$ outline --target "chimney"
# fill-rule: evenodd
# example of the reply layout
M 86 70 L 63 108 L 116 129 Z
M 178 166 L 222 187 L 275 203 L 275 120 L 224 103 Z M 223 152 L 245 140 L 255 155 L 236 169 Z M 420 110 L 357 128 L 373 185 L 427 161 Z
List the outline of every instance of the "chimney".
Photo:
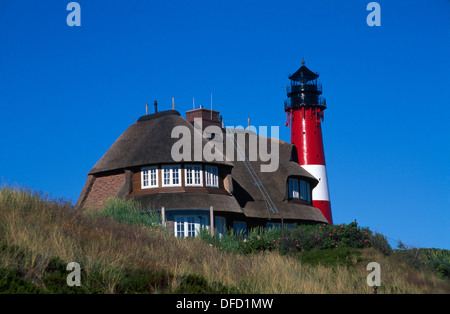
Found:
M 209 126 L 212 125 L 219 126 L 217 127 L 222 127 L 220 112 L 214 110 L 203 108 L 201 105 L 200 108 L 188 111 L 186 111 L 186 120 L 193 125 L 194 123 L 194 119 L 200 118 L 202 121 L 202 128 L 204 129 Z

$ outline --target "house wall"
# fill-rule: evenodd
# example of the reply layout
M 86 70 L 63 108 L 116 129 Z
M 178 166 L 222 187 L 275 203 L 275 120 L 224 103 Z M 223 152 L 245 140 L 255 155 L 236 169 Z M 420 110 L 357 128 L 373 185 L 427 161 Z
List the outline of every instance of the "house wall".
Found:
M 185 177 L 184 164 L 180 164 L 182 169 L 181 174 L 181 186 L 177 187 L 162 187 L 162 181 L 163 175 L 162 166 L 166 165 L 158 164 L 158 188 L 148 188 L 142 189 L 141 176 L 141 168 L 137 168 L 133 169 L 132 186 L 132 191 L 130 196 L 161 193 L 181 193 L 185 192 L 198 193 L 225 194 L 232 192 L 224 182 L 225 178 L 230 175 L 230 170 L 224 168 L 219 165 L 214 166 L 218 166 L 219 186 L 218 188 L 212 187 L 206 187 L 206 183 L 205 164 L 199 163 L 191 163 L 194 164 L 198 164 L 203 166 L 203 172 L 202 170 L 203 180 L 203 187 L 185 186 Z M 156 166 L 154 165 L 147 165 L 150 166 Z
M 125 181 L 125 173 L 114 173 L 96 177 L 89 192 L 83 207 L 88 208 L 97 208 L 102 207 L 104 203 L 108 198 L 116 196 L 117 193 Z

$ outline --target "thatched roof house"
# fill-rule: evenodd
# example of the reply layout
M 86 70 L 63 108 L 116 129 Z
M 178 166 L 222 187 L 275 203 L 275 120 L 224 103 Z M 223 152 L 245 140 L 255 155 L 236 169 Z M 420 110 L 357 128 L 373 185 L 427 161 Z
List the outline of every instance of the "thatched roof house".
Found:
M 203 130 L 207 126 L 216 126 L 216 134 L 201 138 L 201 148 L 211 144 L 211 140 L 221 141 L 226 146 L 226 130 L 221 128 L 218 112 L 205 109 L 197 109 L 187 112 L 187 119 L 181 117 L 180 113 L 174 110 L 165 111 L 143 116 L 123 133 L 89 172 L 87 180 L 76 206 L 77 210 L 87 210 L 101 207 L 104 201 L 110 197 L 134 198 L 149 210 L 164 210 L 167 227 L 173 231 L 176 236 L 191 236 L 196 234 L 200 226 L 209 226 L 210 218 L 210 207 L 213 207 L 215 227 L 220 234 L 227 228 L 244 231 L 255 226 L 273 226 L 282 223 L 327 223 L 326 219 L 318 209 L 312 206 L 311 191 L 319 182 L 298 164 L 295 146 L 282 141 L 258 136 L 250 131 L 238 131 L 245 136 L 245 147 L 239 148 L 241 152 L 249 153 L 250 137 L 257 139 L 257 143 L 279 144 L 279 165 L 275 172 L 262 172 L 260 166 L 264 163 L 258 152 L 256 161 L 249 158 L 244 161 L 224 155 L 225 150 L 221 151 L 212 150 L 221 158 L 209 159 L 202 155 L 200 159 L 174 160 L 172 149 L 180 139 L 172 136 L 174 128 L 181 127 L 193 133 L 200 131 L 194 128 L 194 118 L 199 118 L 203 125 Z M 188 146 L 195 155 L 195 135 Z

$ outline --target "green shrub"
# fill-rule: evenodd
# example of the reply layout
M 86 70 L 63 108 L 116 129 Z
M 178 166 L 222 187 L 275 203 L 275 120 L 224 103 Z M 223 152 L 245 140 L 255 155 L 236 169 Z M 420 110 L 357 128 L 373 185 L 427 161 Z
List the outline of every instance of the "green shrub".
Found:
M 53 257 L 49 262 L 45 269 L 44 274 L 42 278 L 43 283 L 48 293 L 59 294 L 79 294 L 88 292 L 84 286 L 71 286 L 67 285 L 67 277 L 69 273 L 66 269 L 67 265 L 64 261 L 57 257 Z M 81 281 L 83 284 L 83 276 Z M 83 275 L 83 272 L 80 273 Z
M 116 286 L 116 293 L 122 294 L 127 293 L 145 293 L 164 292 L 168 289 L 169 283 L 171 277 L 167 273 L 160 271 L 153 270 L 131 269 L 126 269 L 122 271 L 122 272 L 118 282 Z
M 183 277 L 178 287 L 175 292 L 179 294 L 230 294 L 230 293 L 234 294 L 238 293 L 238 289 L 230 288 L 225 286 L 220 283 L 209 284 L 207 280 L 203 277 L 198 275 L 190 274 Z
M 31 282 L 23 278 L 25 277 L 21 274 L 19 270 L 13 269 L 0 268 L 0 294 L 36 294 L 45 293 L 45 291 L 37 286 Z
M 388 242 L 387 238 L 383 235 L 376 232 L 374 233 L 376 234 L 372 234 L 369 239 L 371 246 L 386 256 L 391 254 L 392 253 L 392 249 Z
M 255 228 L 250 231 L 246 239 L 242 241 L 228 232 L 226 236 L 216 240 L 215 244 L 223 249 L 247 254 L 256 253 L 262 253 L 268 251 L 275 251 L 281 254 L 287 254 L 312 250 L 317 249 L 333 249 L 343 247 L 358 248 L 371 247 L 370 239 L 371 233 L 368 228 L 359 228 L 355 222 L 350 224 L 332 225 L 323 224 L 311 225 L 301 225 L 294 228 L 286 228 L 285 230 L 277 229 Z
M 125 223 L 132 225 L 143 225 L 155 227 L 160 225 L 160 217 L 158 213 L 153 211 L 145 211 L 142 207 L 140 203 L 131 198 L 130 199 L 114 198 L 109 198 L 105 203 L 102 210 L 95 214 L 104 217 L 109 217 L 118 222 Z
M 411 247 L 400 241 L 398 243 L 398 249 L 393 251 L 394 255 L 401 260 L 412 266 L 417 269 L 421 269 L 426 268 L 433 271 L 438 274 L 441 278 L 450 278 L 450 252 L 449 250 L 417 248 Z

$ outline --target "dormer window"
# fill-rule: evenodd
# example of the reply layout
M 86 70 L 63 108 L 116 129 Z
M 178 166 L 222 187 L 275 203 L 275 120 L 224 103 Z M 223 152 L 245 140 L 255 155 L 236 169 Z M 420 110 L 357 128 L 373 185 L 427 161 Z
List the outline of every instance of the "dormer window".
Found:
M 158 186 L 158 167 L 154 166 L 156 167 L 152 167 L 142 168 L 141 175 L 141 187 L 142 189 L 153 188 L 157 188 Z
M 163 175 L 162 186 L 165 187 L 181 186 L 181 167 L 178 165 L 172 165 L 168 166 L 164 166 L 163 165 L 162 170 Z
M 311 202 L 311 192 L 310 183 L 296 178 L 289 178 L 289 198 L 292 199 L 299 199 L 304 200 L 308 202 Z
M 186 165 L 185 168 L 185 185 L 188 186 L 203 186 L 203 179 L 202 166 L 200 165 Z

